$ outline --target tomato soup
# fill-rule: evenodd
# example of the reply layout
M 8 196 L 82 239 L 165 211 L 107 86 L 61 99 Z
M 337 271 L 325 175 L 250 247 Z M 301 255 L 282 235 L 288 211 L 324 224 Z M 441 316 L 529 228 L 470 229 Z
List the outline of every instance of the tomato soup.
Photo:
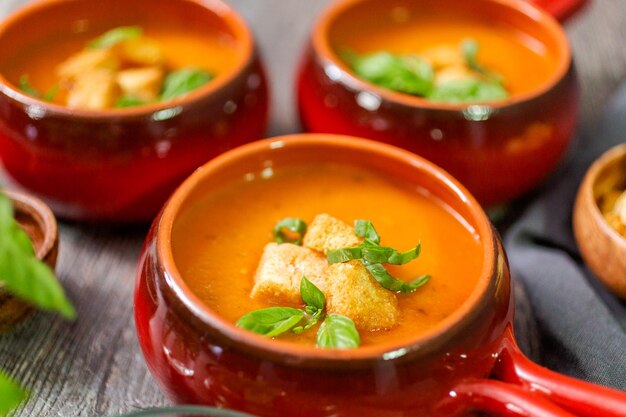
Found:
M 127 23 L 141 28 L 145 36 L 156 41 L 163 52 L 165 60 L 164 66 L 171 70 L 188 67 L 204 69 L 216 77 L 229 72 L 241 61 L 241 52 L 236 41 L 231 35 L 207 25 L 193 24 L 186 26 L 182 24 L 139 20 Z M 0 62 L 0 72 L 15 86 L 19 85 L 21 76 L 27 75 L 30 86 L 41 92 L 46 92 L 59 83 L 55 69 L 68 58 L 85 48 L 90 42 L 119 25 L 87 21 L 76 21 L 66 33 L 47 38 L 21 49 L 13 56 Z M 56 104 L 64 104 L 65 98 L 61 91 L 52 98 Z
M 464 40 L 473 39 L 479 46 L 477 58 L 480 64 L 502 76 L 508 92 L 513 95 L 526 93 L 541 87 L 557 70 L 559 59 L 559 53 L 554 45 L 548 45 L 513 24 L 507 24 L 492 16 L 475 16 L 470 8 L 472 3 L 451 5 L 446 2 L 404 2 L 390 5 L 384 13 L 380 13 L 380 7 L 368 9 L 368 2 L 364 2 L 339 18 L 333 25 L 330 31 L 331 45 L 340 56 L 345 50 L 351 50 L 361 54 L 382 51 L 398 54 L 419 54 L 426 50 L 444 45 L 460 45 Z M 497 16 L 497 9 L 492 12 Z
M 270 167 L 259 173 L 251 173 L 237 182 L 231 183 L 207 195 L 182 212 L 173 230 L 172 245 L 175 263 L 187 285 L 206 305 L 227 321 L 234 323 L 246 313 L 274 305 L 268 300 L 252 299 L 250 295 L 254 282 L 254 275 L 265 245 L 273 240 L 272 230 L 276 222 L 286 217 L 297 217 L 309 222 L 318 214 L 327 213 L 352 225 L 355 219 L 367 219 L 373 223 L 382 239 L 381 243 L 404 251 L 422 242 L 421 256 L 407 265 L 387 267 L 394 276 L 407 281 L 423 274 L 431 274 L 431 280 L 412 294 L 397 294 L 400 316 L 397 324 L 390 329 L 361 333 L 361 345 L 371 345 L 395 339 L 408 339 L 428 330 L 455 311 L 468 297 L 477 284 L 483 265 L 483 248 L 479 237 L 461 216 L 425 191 L 360 168 L 330 164 L 280 168 L 274 172 Z M 283 340 L 314 345 L 316 331 L 312 329 L 299 335 L 287 334 L 278 337 Z

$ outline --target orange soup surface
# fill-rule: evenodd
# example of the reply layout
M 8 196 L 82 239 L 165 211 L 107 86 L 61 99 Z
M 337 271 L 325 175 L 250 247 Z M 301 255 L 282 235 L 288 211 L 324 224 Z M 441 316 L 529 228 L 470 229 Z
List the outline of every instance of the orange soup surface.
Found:
M 391 329 L 361 333 L 361 346 L 387 342 L 392 338 L 405 340 L 426 331 L 454 312 L 468 297 L 477 284 L 483 265 L 483 251 L 480 239 L 459 215 L 424 191 L 356 167 L 328 164 L 281 169 L 274 172 L 267 170 L 209 193 L 183 212 L 174 227 L 172 244 L 175 262 L 187 285 L 208 307 L 233 324 L 247 312 L 272 306 L 269 301 L 252 299 L 250 295 L 254 282 L 254 275 L 265 245 L 272 240 L 272 227 L 284 217 L 297 217 L 309 222 L 319 213 L 327 213 L 352 225 L 355 219 L 371 219 L 382 239 L 381 244 L 407 250 L 422 241 L 422 255 L 409 264 L 387 268 L 394 276 L 408 281 L 426 273 L 433 275 L 428 283 L 409 295 L 398 295 L 400 314 L 399 322 Z M 290 333 L 278 337 L 282 340 L 314 345 L 317 327 L 298 335 Z
M 191 67 L 205 70 L 217 77 L 235 67 L 241 58 L 237 42 L 232 36 L 209 27 L 203 28 L 194 25 L 189 27 L 163 22 L 156 23 L 148 21 L 131 23 L 142 29 L 144 35 L 158 42 L 165 58 L 164 66 L 169 70 Z M 0 71 L 16 88 L 22 76 L 26 75 L 30 85 L 40 92 L 44 93 L 59 85 L 59 79 L 55 71 L 65 60 L 84 49 L 89 43 L 107 31 L 115 28 L 121 25 L 106 25 L 100 24 L 91 26 L 89 21 L 74 22 L 76 27 L 68 29 L 67 33 L 49 38 L 21 50 L 18 54 L 0 64 Z M 64 104 L 66 98 L 62 90 L 52 100 L 58 104 Z
M 428 10 L 419 12 L 399 7 L 389 9 L 387 15 L 378 16 L 376 21 L 368 20 L 366 25 L 358 19 L 346 18 L 331 34 L 333 46 L 338 54 L 346 50 L 352 50 L 360 54 L 385 51 L 397 54 L 419 54 L 426 50 L 444 45 L 459 46 L 464 40 L 473 39 L 479 46 L 477 60 L 481 65 L 502 76 L 506 89 L 511 95 L 527 93 L 539 87 L 546 82 L 556 70 L 558 58 L 545 44 L 526 33 L 511 26 L 486 18 L 473 18 Z

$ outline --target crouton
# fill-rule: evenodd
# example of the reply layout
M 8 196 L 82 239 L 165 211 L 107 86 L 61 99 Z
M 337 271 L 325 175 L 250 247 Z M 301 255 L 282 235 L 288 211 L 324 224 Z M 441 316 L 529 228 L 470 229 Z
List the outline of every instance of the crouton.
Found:
M 254 278 L 255 283 L 251 293 L 252 298 L 262 298 L 272 302 L 298 304 L 302 303 L 300 292 L 300 283 L 303 275 L 321 289 L 320 284 L 328 273 L 328 264 L 324 256 L 319 253 L 307 248 L 288 243 L 280 244 L 270 243 L 266 245 Z
M 110 71 L 105 69 L 99 69 L 86 72 L 76 77 L 74 86 L 68 94 L 67 105 L 71 108 L 82 108 L 99 110 L 111 107 L 114 105 L 118 92 L 114 74 Z
M 140 66 L 160 66 L 164 64 L 165 58 L 159 42 L 153 39 L 145 37 L 139 37 L 141 38 L 129 39 L 116 45 L 115 49 L 118 54 L 127 65 Z
M 156 100 L 160 91 L 164 76 L 164 70 L 159 67 L 147 67 L 143 68 L 126 69 L 117 73 L 117 82 L 124 96 L 132 97 L 147 102 Z
M 356 236 L 353 228 L 340 220 L 333 217 L 327 214 L 319 214 L 314 219 L 308 228 L 303 240 L 303 246 L 313 249 L 317 251 L 326 253 L 330 250 L 334 250 L 343 248 L 356 246 L 362 243 L 363 239 Z
M 458 46 L 448 45 L 441 45 L 424 50 L 420 55 L 420 57 L 430 63 L 434 70 L 442 69 L 448 67 L 461 67 L 466 65 L 466 59 L 462 51 Z
M 87 49 L 73 55 L 58 66 L 56 72 L 61 79 L 68 80 L 72 80 L 88 72 L 99 69 L 106 69 L 112 71 L 118 70 L 119 62 L 110 49 Z
M 436 86 L 441 86 L 451 82 L 454 82 L 481 78 L 480 75 L 464 66 L 451 66 L 437 72 L 435 76 L 434 82 Z
M 391 328 L 396 324 L 399 314 L 396 296 L 391 292 L 381 287 L 359 261 L 349 261 L 351 262 L 329 265 L 328 274 L 324 283 L 320 284 L 327 299 L 326 307 L 328 312 L 343 315 L 352 319 L 359 330 L 371 331 Z

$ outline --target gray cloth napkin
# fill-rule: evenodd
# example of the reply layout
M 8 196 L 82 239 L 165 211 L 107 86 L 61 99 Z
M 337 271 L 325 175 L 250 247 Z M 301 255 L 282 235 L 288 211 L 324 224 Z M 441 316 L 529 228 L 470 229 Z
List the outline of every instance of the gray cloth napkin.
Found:
M 571 214 L 577 189 L 589 165 L 604 151 L 617 144 L 626 142 L 626 83 L 624 83 L 614 97 L 598 125 L 581 130 L 573 156 L 541 191 L 503 237 L 514 277 L 523 288 L 518 292 L 516 330 L 521 347 L 533 359 L 553 370 L 585 380 L 626 390 L 626 303 L 616 298 L 597 281 L 581 260 L 571 227 Z M 529 324 L 530 313 L 526 307 L 527 299 L 536 321 L 536 328 Z

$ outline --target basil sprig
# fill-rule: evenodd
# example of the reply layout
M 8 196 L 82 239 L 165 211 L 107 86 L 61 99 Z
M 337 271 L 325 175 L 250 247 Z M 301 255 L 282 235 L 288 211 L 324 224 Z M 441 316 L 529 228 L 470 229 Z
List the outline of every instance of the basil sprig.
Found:
M 353 321 L 345 316 L 334 314 L 328 314 L 320 327 L 316 339 L 316 343 L 318 347 L 339 349 L 349 349 L 358 347 L 360 344 L 360 336 Z
M 0 371 L 0 415 L 4 415 L 19 405 L 27 396 L 27 392 L 16 383 L 10 379 L 7 375 Z
M 56 278 L 52 270 L 44 263 L 36 258 L 31 241 L 28 236 L 17 223 L 14 219 L 12 205 L 8 197 L 0 193 L 0 287 L 39 308 L 58 312 L 68 319 L 75 318 L 75 311 L 71 303 L 66 297 L 62 287 Z
M 57 94 L 59 90 L 59 86 L 55 84 L 44 94 L 42 95 L 35 87 L 31 85 L 28 74 L 23 74 L 20 78 L 18 84 L 18 88 L 27 94 L 31 96 L 36 98 L 40 98 L 45 101 L 53 101 Z
M 418 288 L 422 286 L 430 279 L 430 275 L 423 275 L 410 282 L 406 282 L 393 277 L 382 264 L 403 265 L 419 257 L 421 250 L 421 243 L 411 249 L 404 252 L 398 252 L 396 249 L 379 245 L 380 237 L 371 222 L 367 220 L 356 220 L 354 224 L 355 235 L 365 238 L 363 243 L 359 246 L 328 251 L 327 256 L 328 264 L 343 263 L 352 260 L 358 260 L 363 264 L 373 277 L 382 287 L 391 291 L 405 294 L 413 292 Z
M 141 37 L 143 33 L 143 29 L 138 26 L 124 26 L 111 29 L 89 43 L 89 47 L 93 49 L 99 49 L 108 48 L 124 41 Z
M 296 218 L 284 218 L 277 223 L 272 231 L 274 238 L 277 243 L 292 243 L 297 245 L 301 245 L 303 237 L 307 230 L 307 225 L 303 220 Z
M 376 85 L 396 91 L 419 96 L 438 101 L 457 102 L 482 102 L 505 99 L 509 96 L 503 85 L 502 76 L 478 63 L 477 56 L 479 45 L 474 39 L 466 39 L 461 45 L 461 52 L 465 60 L 467 68 L 475 72 L 477 76 L 447 82 L 436 86 L 435 79 L 435 72 L 430 64 L 425 60 L 414 54 L 406 54 L 400 55 L 387 52 L 379 52 L 363 55 L 359 55 L 353 52 L 346 52 L 341 55 L 357 76 Z
M 246 329 L 267 337 L 276 337 L 289 331 L 299 334 L 310 329 L 323 319 L 324 320 L 318 331 L 317 338 L 317 346 L 323 348 L 335 348 L 340 349 L 358 347 L 360 343 L 360 337 L 353 322 L 350 318 L 336 314 L 324 315 L 326 301 L 323 292 L 303 275 L 300 285 L 300 294 L 305 306 L 304 310 L 287 307 L 272 307 L 253 311 L 244 315 L 237 321 L 236 326 Z
M 170 72 L 165 78 L 161 94 L 161 100 L 164 101 L 173 99 L 187 94 L 205 85 L 214 78 L 213 74 L 201 69 L 193 68 L 184 68 Z

